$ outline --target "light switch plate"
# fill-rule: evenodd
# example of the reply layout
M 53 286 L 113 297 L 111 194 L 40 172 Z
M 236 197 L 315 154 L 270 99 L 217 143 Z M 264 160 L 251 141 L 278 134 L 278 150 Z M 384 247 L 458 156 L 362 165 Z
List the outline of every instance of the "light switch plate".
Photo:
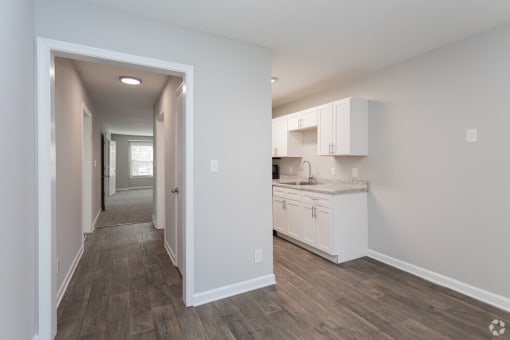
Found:
M 213 173 L 218 173 L 219 171 L 219 161 L 217 160 L 211 160 L 210 163 L 210 172 Z
M 469 128 L 467 129 L 466 130 L 466 142 L 471 143 L 477 142 L 478 140 L 477 128 Z
M 330 174 L 331 176 L 335 176 L 336 175 L 336 171 L 335 167 L 332 167 L 330 170 Z
M 359 177 L 359 173 L 358 168 L 352 168 L 352 176 L 353 178 L 357 178 Z

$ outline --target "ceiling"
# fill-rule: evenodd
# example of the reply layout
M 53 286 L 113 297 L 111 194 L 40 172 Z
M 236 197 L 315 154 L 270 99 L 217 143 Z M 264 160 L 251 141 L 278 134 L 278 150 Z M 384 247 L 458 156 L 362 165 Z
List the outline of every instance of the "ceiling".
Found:
M 341 85 L 371 74 L 381 69 L 466 37 L 492 28 L 510 21 L 510 1 L 504 0 L 331 0 L 264 0 L 250 1 L 228 0 L 189 0 L 183 1 L 161 0 L 144 1 L 134 0 L 80 0 L 167 22 L 185 27 L 267 47 L 273 51 L 273 75 L 280 79 L 273 87 L 273 107 L 334 85 Z
M 168 75 L 151 72 L 137 68 L 113 63 L 104 63 L 74 60 L 75 65 L 90 96 L 93 106 L 94 114 L 100 115 L 107 130 L 113 133 L 133 135 L 153 135 L 153 108 L 161 93 L 163 88 L 168 80 Z M 142 84 L 137 86 L 121 84 L 119 77 L 124 75 L 133 76 L 142 80 Z

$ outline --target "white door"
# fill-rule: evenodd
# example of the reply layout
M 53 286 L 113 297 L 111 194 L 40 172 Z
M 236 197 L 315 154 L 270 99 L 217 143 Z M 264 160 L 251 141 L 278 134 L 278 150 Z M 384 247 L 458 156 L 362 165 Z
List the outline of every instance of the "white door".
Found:
M 83 176 L 82 181 L 82 229 L 83 233 L 87 233 L 91 232 L 92 220 L 92 168 L 93 161 L 92 160 L 92 118 L 90 112 L 84 108 L 83 113 L 83 143 L 82 148 L 83 152 L 82 159 Z
M 316 244 L 317 236 L 315 223 L 315 207 L 310 204 L 303 204 L 301 209 L 302 215 L 301 213 L 302 231 L 302 241 L 310 245 L 315 246 Z
M 288 235 L 298 240 L 302 239 L 301 234 L 302 236 L 301 223 L 301 205 L 299 201 L 287 200 L 286 203 L 287 216 L 287 220 L 288 226 L 287 224 Z
M 278 197 L 273 197 L 273 229 L 280 233 L 287 234 L 287 216 L 285 208 L 285 199 Z
M 348 100 L 342 100 L 334 103 L 333 114 L 333 124 L 332 124 L 334 131 L 333 136 L 334 140 L 333 153 L 336 154 L 345 154 L 349 153 L 350 127 L 350 115 L 349 104 Z
M 315 207 L 315 215 L 317 231 L 317 242 L 316 246 L 321 250 L 329 254 L 333 254 L 334 237 L 333 228 L 333 214 L 332 209 L 320 207 Z
M 116 191 L 116 142 L 114 141 L 109 141 L 109 196 L 115 195 Z
M 184 263 L 185 251 L 184 247 L 185 241 L 184 235 L 185 229 L 185 189 L 184 185 L 185 181 L 184 145 L 185 117 L 185 93 L 183 90 L 183 84 L 177 89 L 176 108 L 176 127 L 175 131 L 176 145 L 176 158 L 175 167 L 176 185 L 178 189 L 177 198 L 176 210 L 175 212 L 177 229 L 177 266 L 182 272 L 184 269 Z
M 328 155 L 332 153 L 333 133 L 333 105 L 330 103 L 323 105 L 319 106 L 318 111 L 318 155 Z

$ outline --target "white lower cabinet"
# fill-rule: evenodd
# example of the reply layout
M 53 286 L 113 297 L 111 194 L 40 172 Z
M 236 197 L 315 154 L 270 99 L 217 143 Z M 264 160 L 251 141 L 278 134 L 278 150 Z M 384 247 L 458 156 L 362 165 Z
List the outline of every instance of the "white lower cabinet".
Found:
M 287 234 L 287 216 L 285 208 L 285 199 L 281 197 L 273 197 L 273 229 L 281 233 Z
M 298 240 L 301 240 L 302 231 L 301 225 L 302 227 L 301 218 L 301 202 L 292 200 L 287 200 L 286 203 L 287 217 L 288 235 Z
M 321 250 L 329 254 L 335 254 L 334 240 L 333 211 L 329 208 L 319 207 L 315 207 L 315 217 L 317 233 L 317 237 L 316 246 Z
M 273 187 L 273 224 L 276 231 L 290 241 L 294 241 L 298 244 L 336 263 L 340 263 L 361 257 L 366 255 L 368 238 L 367 196 L 366 192 L 333 195 L 306 191 L 301 191 L 279 187 Z
M 300 211 L 301 207 L 300 196 L 300 192 L 297 190 L 282 188 L 277 188 L 273 189 L 273 229 L 280 233 L 284 234 L 299 240 L 301 239 L 301 222 L 300 220 L 301 216 Z
M 303 236 L 302 241 L 307 244 L 327 253 L 333 255 L 335 254 L 334 249 L 333 211 L 332 209 L 308 203 L 302 203 L 302 224 Z

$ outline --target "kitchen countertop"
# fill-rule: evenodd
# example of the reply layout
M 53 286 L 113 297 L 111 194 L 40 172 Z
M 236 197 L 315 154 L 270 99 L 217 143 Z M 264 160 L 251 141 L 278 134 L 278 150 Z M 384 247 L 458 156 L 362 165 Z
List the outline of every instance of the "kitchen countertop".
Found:
M 306 181 L 306 179 L 300 177 L 284 175 L 279 179 L 273 181 L 273 186 L 285 187 L 300 190 L 314 192 L 329 194 L 341 194 L 363 192 L 368 192 L 368 181 L 359 179 L 351 180 L 322 179 L 318 179 L 319 184 L 309 185 L 300 185 L 282 184 L 287 182 Z

